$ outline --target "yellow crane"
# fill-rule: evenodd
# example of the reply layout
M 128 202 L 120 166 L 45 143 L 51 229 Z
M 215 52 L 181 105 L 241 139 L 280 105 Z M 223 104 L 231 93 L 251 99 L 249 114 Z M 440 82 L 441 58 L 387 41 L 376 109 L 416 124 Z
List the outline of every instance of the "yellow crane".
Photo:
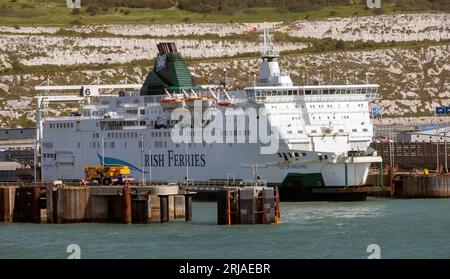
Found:
M 123 185 L 128 184 L 135 181 L 134 178 L 128 176 L 130 173 L 130 169 L 128 166 L 116 165 L 111 165 L 109 166 L 88 166 L 84 167 L 85 177 L 86 183 L 93 185 Z

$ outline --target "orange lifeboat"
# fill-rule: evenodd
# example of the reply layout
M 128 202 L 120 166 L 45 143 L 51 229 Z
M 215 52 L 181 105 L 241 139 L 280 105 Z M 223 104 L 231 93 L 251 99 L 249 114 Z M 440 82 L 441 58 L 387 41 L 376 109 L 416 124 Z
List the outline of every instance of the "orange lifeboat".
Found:
M 208 109 L 212 104 L 212 99 L 205 97 L 187 97 L 189 98 L 185 98 L 185 100 L 186 106 L 194 110 L 196 102 L 201 104 L 201 109 L 204 110 Z
M 230 101 L 219 101 L 217 104 L 220 106 L 224 107 L 228 107 L 232 104 L 231 103 Z
M 183 99 L 179 98 L 172 98 L 168 97 L 160 100 L 160 104 L 163 109 L 168 110 L 173 110 L 177 108 L 181 108 L 184 106 L 184 102 Z

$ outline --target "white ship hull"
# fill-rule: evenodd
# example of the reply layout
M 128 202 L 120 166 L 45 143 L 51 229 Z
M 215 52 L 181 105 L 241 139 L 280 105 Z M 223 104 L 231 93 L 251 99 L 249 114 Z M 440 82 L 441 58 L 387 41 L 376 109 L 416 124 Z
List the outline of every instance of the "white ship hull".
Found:
M 259 144 L 177 144 L 169 143 L 167 147 L 155 148 L 155 144 L 144 137 L 144 149 L 140 148 L 143 139 L 138 137 L 133 140 L 127 139 L 115 141 L 114 149 L 108 148 L 108 141 L 105 148 L 91 148 L 85 144 L 75 152 L 66 151 L 57 154 L 57 158 L 46 159 L 42 169 L 42 174 L 44 181 L 82 179 L 84 176 L 83 167 L 89 165 L 128 165 L 131 170 L 131 174 L 136 180 L 176 182 L 188 179 L 205 181 L 212 180 L 233 180 L 251 182 L 255 180 L 255 169 L 259 175 L 259 179 L 271 185 L 281 185 L 288 175 L 302 175 L 314 177 L 313 181 L 309 178 L 305 178 L 306 183 L 305 187 L 336 187 L 365 185 L 371 162 L 379 162 L 379 157 L 368 157 L 362 162 L 354 162 L 353 158 L 340 159 L 318 159 L 326 155 L 330 158 L 337 157 L 337 155 L 329 152 L 318 152 L 295 150 L 288 151 L 307 154 L 298 160 L 287 162 L 281 161 L 278 154 L 261 155 Z M 65 142 L 69 145 L 76 145 L 74 140 Z M 149 143 L 154 148 L 146 148 Z M 65 150 L 72 150 L 68 146 Z

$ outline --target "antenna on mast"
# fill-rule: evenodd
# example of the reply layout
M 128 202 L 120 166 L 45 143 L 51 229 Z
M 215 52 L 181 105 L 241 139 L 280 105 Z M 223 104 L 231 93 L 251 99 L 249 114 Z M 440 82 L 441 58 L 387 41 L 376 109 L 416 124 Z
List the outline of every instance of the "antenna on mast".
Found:
M 270 28 L 266 26 L 266 23 L 264 23 L 262 29 L 263 33 L 260 37 L 262 43 L 261 48 L 261 54 L 263 58 L 269 58 L 267 59 L 275 58 L 279 57 L 279 53 L 276 49 L 273 43 L 272 36 L 269 32 L 274 31 L 275 28 L 273 27 Z

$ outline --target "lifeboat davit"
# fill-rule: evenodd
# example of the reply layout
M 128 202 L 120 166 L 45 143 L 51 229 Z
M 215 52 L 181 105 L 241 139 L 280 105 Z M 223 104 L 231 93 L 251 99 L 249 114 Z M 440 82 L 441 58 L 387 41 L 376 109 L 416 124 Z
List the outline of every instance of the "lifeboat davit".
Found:
M 201 105 L 201 109 L 204 110 L 208 109 L 212 104 L 212 99 L 205 97 L 188 97 L 190 98 L 185 98 L 185 102 L 187 107 L 192 109 L 196 108 L 195 107 L 196 102 L 198 107 L 199 103 Z
M 184 107 L 184 103 L 183 99 L 179 98 L 164 98 L 160 100 L 160 104 L 163 109 L 168 110 L 173 110 L 175 109 Z

